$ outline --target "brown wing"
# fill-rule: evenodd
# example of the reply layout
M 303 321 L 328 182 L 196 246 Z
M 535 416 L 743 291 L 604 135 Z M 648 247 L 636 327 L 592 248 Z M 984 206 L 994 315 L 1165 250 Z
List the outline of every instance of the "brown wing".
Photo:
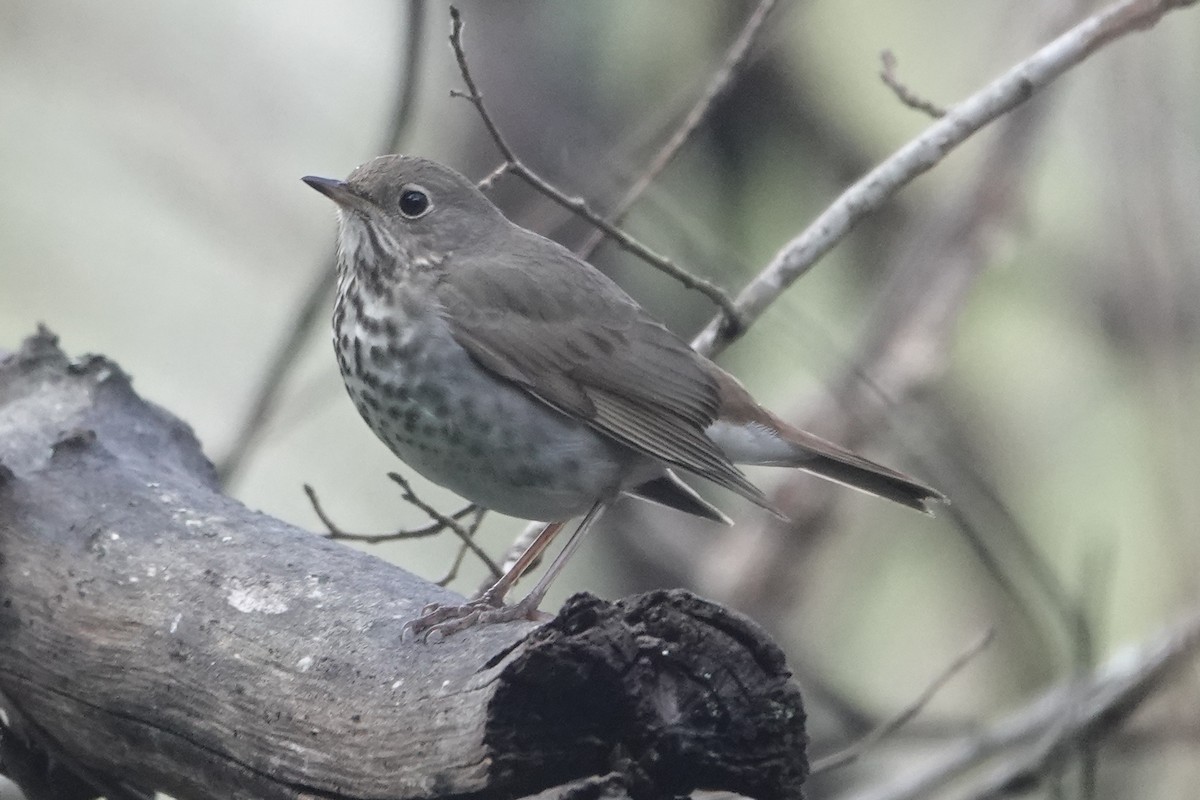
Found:
M 460 252 L 445 262 L 446 273 L 437 290 L 455 339 L 485 368 L 525 389 L 536 398 L 636 450 L 720 484 L 769 509 L 763 495 L 703 433 L 716 417 L 719 401 L 716 383 L 689 346 L 652 318 L 612 281 L 555 243 L 515 226 L 504 254 Z

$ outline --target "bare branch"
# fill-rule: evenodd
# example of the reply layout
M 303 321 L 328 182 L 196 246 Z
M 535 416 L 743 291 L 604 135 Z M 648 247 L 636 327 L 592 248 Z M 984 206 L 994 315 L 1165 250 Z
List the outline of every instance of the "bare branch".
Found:
M 749 62 L 748 56 L 763 27 L 763 23 L 776 4 L 776 0 L 760 0 L 759 4 L 747 20 L 742 30 L 730 47 L 721 64 L 713 74 L 703 94 L 685 117 L 681 125 L 670 137 L 608 215 L 608 221 L 614 225 L 619 224 L 633 205 L 707 119 L 716 103 L 741 76 Z M 602 240 L 602 233 L 598 230 L 591 234 L 579 249 L 580 258 L 588 259 Z
M 492 188 L 498 180 L 508 172 L 510 164 L 506 161 L 494 169 L 477 183 L 478 188 L 482 191 L 486 191 Z
M 460 525 L 453 519 L 442 514 L 436 509 L 419 498 L 413 491 L 410 484 L 400 475 L 394 472 L 389 472 L 388 477 L 398 484 L 403 492 L 402 498 L 421 510 L 434 520 L 453 532 L 459 537 L 465 547 L 484 563 L 497 579 L 502 573 L 495 561 L 473 540 L 473 532 L 469 532 Z
M 787 243 L 735 300 L 736 316 L 744 324 L 730 328 L 722 315 L 711 321 L 692 342 L 697 351 L 711 356 L 728 346 L 790 286 L 841 240 L 860 220 L 877 209 L 901 188 L 940 162 L 944 157 L 981 128 L 1027 100 L 1106 43 L 1135 30 L 1150 28 L 1169 11 L 1194 4 L 1197 0 L 1121 0 L 1092 15 L 953 108 L 943 117 L 849 188 L 797 237 Z
M 880 75 L 881 80 L 892 90 L 900 101 L 911 108 L 922 112 L 936 119 L 944 117 L 946 113 L 945 109 L 929 100 L 918 95 L 900 80 L 896 74 L 897 60 L 892 50 L 884 50 L 881 54 L 882 65 Z
M 469 549 L 466 543 L 461 544 L 449 569 L 443 577 L 433 582 L 440 586 L 447 586 L 457 578 L 458 572 Z M 486 514 L 487 510 L 479 507 L 474 507 L 474 518 L 471 524 L 466 530 L 469 537 L 474 538 L 478 531 Z
M 1039 104 L 1006 119 L 970 178 L 896 237 L 902 245 L 894 248 L 884 270 L 890 279 L 879 291 L 877 304 L 866 317 L 870 320 L 844 373 L 833 380 L 829 395 L 799 416 L 803 428 L 817 431 L 851 448 L 860 447 L 887 422 L 887 413 L 942 375 L 960 312 L 994 251 L 996 239 L 990 232 L 1006 228 L 1020 213 L 1023 186 L 1034 145 L 1047 117 L 1047 106 Z M 812 562 L 810 555 L 836 527 L 837 510 L 844 495 L 809 477 L 796 473 L 777 489 L 771 499 L 790 516 L 790 525 L 770 524 L 758 530 L 735 528 L 725 533 L 718 545 L 694 556 L 698 588 L 747 610 L 768 624 L 782 624 L 809 582 L 801 575 Z M 942 470 L 926 466 L 932 480 L 955 501 L 948 513 L 959 515 L 970 504 L 959 502 L 972 475 L 968 469 Z M 928 446 L 905 442 L 908 450 L 921 454 Z M 987 547 L 976 547 L 978 554 L 988 555 Z
M 855 800 L 913 800 L 924 798 L 965 773 L 1000 755 L 1005 756 L 994 768 L 972 783 L 960 797 L 976 800 L 995 796 L 1002 788 L 1039 775 L 1049 764 L 1085 740 L 1093 740 L 1112 731 L 1200 647 L 1200 609 L 1157 633 L 1145 643 L 1120 650 L 1086 678 L 1057 685 L 1021 709 L 977 734 L 961 738 L 947 746 L 942 753 L 901 777 L 889 776 L 878 785 L 850 796 Z
M 483 98 L 471 74 L 462 41 L 463 22 L 460 11 L 451 5 L 452 29 L 450 39 L 463 80 L 467 88 L 466 92 L 454 91 L 451 95 L 467 100 L 475 107 L 488 133 L 505 161 L 484 180 L 489 184 L 502 174 L 509 173 L 519 178 L 548 198 L 596 227 L 621 247 L 652 266 L 669 275 L 685 287 L 702 293 L 722 310 L 722 319 L 729 320 L 728 324 L 738 327 L 738 315 L 732 300 L 726 292 L 714 283 L 699 277 L 684 269 L 609 222 L 591 208 L 583 198 L 569 196 L 527 166 L 515 153 L 505 139 L 484 105 Z
M 994 639 L 994 629 L 989 629 L 960 654 L 939 674 L 929 684 L 914 701 L 851 746 L 829 756 L 815 760 L 812 765 L 811 775 L 816 775 L 837 769 L 855 762 L 886 738 L 892 735 L 919 713 L 946 684 L 989 646 Z
M 389 477 L 402 488 L 402 499 L 419 509 L 433 520 L 429 525 L 414 529 L 405 529 L 379 534 L 360 534 L 348 532 L 336 525 L 325 511 L 312 486 L 304 484 L 303 488 L 317 516 L 328 531 L 330 540 L 354 541 L 372 544 L 429 537 L 450 529 L 461 540 L 462 545 L 447 575 L 435 583 L 445 586 L 456 576 L 464 554 L 469 551 L 476 555 L 489 569 L 493 580 L 502 574 L 494 560 L 473 541 L 487 510 L 473 504 L 469 504 L 447 516 L 443 514 L 417 496 L 408 482 L 397 473 L 388 473 Z M 476 516 L 469 528 L 463 528 L 457 521 L 472 514 Z
M 373 544 L 429 537 L 437 534 L 451 527 L 440 520 L 448 519 L 452 522 L 463 518 L 480 509 L 473 504 L 469 504 L 447 516 L 436 517 L 432 523 L 421 528 L 409 529 L 402 529 L 386 533 L 372 534 L 361 534 L 347 531 L 335 523 L 324 509 L 317 496 L 315 489 L 310 484 L 304 484 L 303 488 L 315 513 L 326 528 L 331 540 L 352 541 Z M 424 511 L 426 506 L 413 503 L 410 498 L 416 495 L 406 494 L 401 498 Z

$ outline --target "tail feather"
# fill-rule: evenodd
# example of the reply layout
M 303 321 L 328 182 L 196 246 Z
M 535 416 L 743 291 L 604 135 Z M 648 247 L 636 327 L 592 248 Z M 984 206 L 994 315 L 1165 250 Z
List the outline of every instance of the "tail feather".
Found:
M 664 506 L 728 525 L 732 524 L 731 520 L 717 508 L 705 500 L 693 489 L 681 480 L 673 471 L 668 469 L 662 476 L 627 490 L 627 494 Z
M 808 442 L 796 443 L 796 455 L 789 465 L 860 491 L 889 500 L 931 515 L 934 505 L 947 502 L 947 498 L 940 492 L 902 473 L 878 464 L 804 432 Z
M 833 443 L 782 422 L 772 416 L 769 425 L 757 421 L 736 423 L 719 420 L 705 432 L 736 464 L 797 468 L 857 490 L 892 501 L 925 513 L 932 513 L 933 505 L 946 502 L 946 497 L 936 490 L 902 473 L 871 461 Z
M 932 513 L 933 504 L 948 502 L 946 497 L 936 490 L 904 474 L 866 459 L 840 446 L 799 429 L 781 420 L 754 400 L 737 379 L 714 364 L 709 363 L 710 372 L 716 384 L 720 401 L 719 416 L 705 432 L 733 463 L 747 465 L 781 466 L 801 469 L 824 478 L 926 513 Z

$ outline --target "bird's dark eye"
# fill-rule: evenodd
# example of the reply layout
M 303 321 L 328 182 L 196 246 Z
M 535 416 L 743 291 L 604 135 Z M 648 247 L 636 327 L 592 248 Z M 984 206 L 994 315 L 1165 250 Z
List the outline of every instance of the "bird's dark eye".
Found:
M 432 205 L 426 192 L 417 188 L 407 188 L 402 191 L 399 201 L 399 211 L 406 217 L 410 219 L 419 218 L 429 211 Z

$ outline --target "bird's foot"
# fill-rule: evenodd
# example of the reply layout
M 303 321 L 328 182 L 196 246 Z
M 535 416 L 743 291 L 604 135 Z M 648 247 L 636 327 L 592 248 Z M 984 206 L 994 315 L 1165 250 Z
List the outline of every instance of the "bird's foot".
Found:
M 403 627 L 404 638 L 412 637 L 427 642 L 432 635 L 443 639 L 451 635 L 475 626 L 517 621 L 547 622 L 553 615 L 537 610 L 541 597 L 529 596 L 514 604 L 508 605 L 486 593 L 461 605 L 445 605 L 434 603 L 424 607 L 420 616 L 405 623 Z

